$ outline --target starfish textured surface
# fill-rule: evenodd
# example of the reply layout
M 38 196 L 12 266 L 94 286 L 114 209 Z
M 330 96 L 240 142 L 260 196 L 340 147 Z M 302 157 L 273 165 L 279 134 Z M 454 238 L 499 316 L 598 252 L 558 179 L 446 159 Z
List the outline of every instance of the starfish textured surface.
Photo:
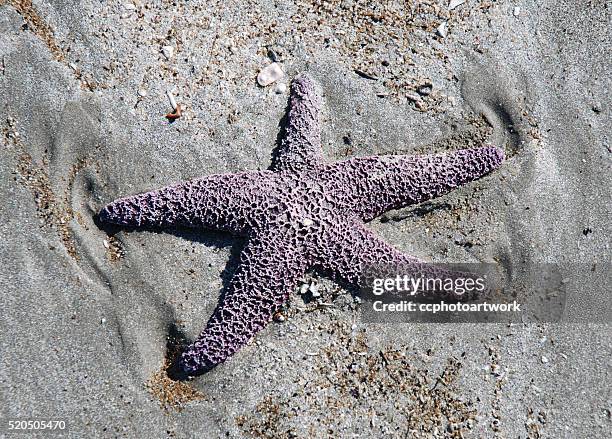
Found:
M 319 116 L 320 104 L 312 79 L 302 75 L 292 82 L 288 118 L 284 135 L 270 170 L 208 176 L 142 194 L 116 200 L 102 209 L 99 216 L 102 221 L 127 226 L 183 226 L 221 230 L 247 237 L 248 241 L 240 257 L 240 263 L 211 318 L 197 340 L 185 350 L 180 359 L 180 367 L 189 374 L 208 370 L 234 354 L 271 320 L 273 315 L 286 300 L 306 271 L 314 269 L 327 273 L 336 280 L 355 285 L 364 283 L 364 270 L 371 265 L 387 264 L 392 267 L 403 267 L 403 272 L 417 271 L 421 261 L 402 253 L 383 241 L 365 227 L 364 223 L 385 212 L 440 196 L 499 167 L 504 158 L 503 150 L 494 147 L 460 150 L 445 155 L 360 157 L 329 164 L 324 161 L 321 148 Z

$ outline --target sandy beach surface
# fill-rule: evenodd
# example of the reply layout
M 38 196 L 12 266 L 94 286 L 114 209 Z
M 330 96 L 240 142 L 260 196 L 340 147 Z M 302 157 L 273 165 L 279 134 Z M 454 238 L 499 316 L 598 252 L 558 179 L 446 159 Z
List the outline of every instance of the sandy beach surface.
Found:
M 126 1 L 3 0 L 0 9 L 0 419 L 65 419 L 69 428 L 64 437 L 193 438 L 377 438 L 381 437 L 552 438 L 606 438 L 612 428 L 610 313 L 611 124 L 610 1 L 441 1 L 371 2 L 360 0 L 296 1 Z M 237 260 L 243 241 L 226 234 L 204 231 L 128 231 L 103 229 L 93 218 L 102 206 L 119 197 L 210 174 L 268 168 L 287 104 L 289 82 L 302 71 L 315 79 L 322 97 L 323 149 L 329 162 L 362 155 L 434 153 L 489 144 L 503 147 L 508 158 L 497 172 L 424 205 L 391 212 L 367 225 L 400 250 L 429 261 L 496 262 L 508 267 L 552 263 L 575 269 L 568 279 L 567 316 L 563 323 L 477 324 L 365 324 L 360 319 L 359 304 L 353 293 L 314 273 L 304 280 L 318 284 L 319 299 L 293 294 L 281 320 L 273 322 L 225 364 L 189 381 L 172 381 L 165 368 L 186 340 L 193 340 L 205 325 Z M 256 84 L 257 73 L 276 60 L 285 76 L 266 88 Z M 163 115 L 172 111 L 168 93 L 184 108 L 181 117 L 171 124 Z

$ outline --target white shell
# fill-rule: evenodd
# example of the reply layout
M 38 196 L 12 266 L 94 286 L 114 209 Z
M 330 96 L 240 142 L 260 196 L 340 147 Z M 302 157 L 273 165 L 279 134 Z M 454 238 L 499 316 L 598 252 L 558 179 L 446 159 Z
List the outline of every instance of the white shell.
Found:
M 448 33 L 447 26 L 447 22 L 442 22 L 438 27 L 436 30 L 437 34 L 441 37 L 444 38 L 446 37 Z
M 171 46 L 163 46 L 161 50 L 163 55 L 168 59 L 168 60 L 172 58 L 174 53 L 174 48 Z
M 452 10 L 459 6 L 465 2 L 465 0 L 450 0 L 448 8 L 450 9 L 448 10 Z
M 260 71 L 257 77 L 257 81 L 260 86 L 264 87 L 269 85 L 273 83 L 284 76 L 284 73 L 278 63 L 272 63 Z

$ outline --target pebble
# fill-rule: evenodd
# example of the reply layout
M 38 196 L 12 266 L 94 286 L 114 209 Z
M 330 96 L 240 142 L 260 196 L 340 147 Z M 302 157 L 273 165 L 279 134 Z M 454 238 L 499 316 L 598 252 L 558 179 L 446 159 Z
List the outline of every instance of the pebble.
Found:
M 260 86 L 264 87 L 270 85 L 284 76 L 284 73 L 278 63 L 272 63 L 260 71 L 257 77 L 257 81 Z
M 320 287 L 316 286 L 318 285 L 312 284 L 308 288 L 313 298 L 314 297 L 320 297 L 321 294 L 319 293 L 318 288 Z
M 286 92 L 287 88 L 286 84 L 284 83 L 277 83 L 274 88 L 274 92 L 277 94 L 283 94 Z
M 447 22 L 443 22 L 437 27 L 436 32 L 440 37 L 444 38 L 446 37 L 448 33 L 447 26 Z
M 423 96 L 427 96 L 430 94 L 431 94 L 433 88 L 431 84 L 427 83 L 429 84 L 420 85 L 417 89 L 417 93 L 418 93 Z
M 448 8 L 450 9 L 448 10 L 452 10 L 461 5 L 466 2 L 464 1 L 466 0 L 450 0 Z
M 146 89 L 138 89 L 138 92 L 137 92 L 140 97 L 146 97 L 148 93 Z
M 517 6 L 516 7 L 515 6 L 513 10 L 513 14 L 516 18 L 517 17 L 520 15 L 520 8 L 521 7 Z
M 163 46 L 161 50 L 163 55 L 169 60 L 173 57 L 174 53 L 174 48 L 171 46 Z
M 546 356 L 542 356 L 541 359 L 542 363 L 544 363 L 545 364 L 549 362 L 549 360 Z

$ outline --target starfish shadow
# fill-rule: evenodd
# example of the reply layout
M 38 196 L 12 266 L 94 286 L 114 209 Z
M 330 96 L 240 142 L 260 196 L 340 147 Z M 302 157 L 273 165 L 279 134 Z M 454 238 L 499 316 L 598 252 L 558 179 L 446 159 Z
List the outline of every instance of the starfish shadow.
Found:
M 287 99 L 287 104 L 283 113 L 283 115 L 278 125 L 278 133 L 276 139 L 275 146 L 271 153 L 271 164 L 268 169 L 273 170 L 276 166 L 279 159 L 282 153 L 282 141 L 286 136 L 289 117 L 290 102 L 290 98 Z
M 228 233 L 208 229 L 203 231 L 194 228 L 182 227 L 165 228 L 161 227 L 141 227 L 120 226 L 100 221 L 99 215 L 94 215 L 93 220 L 96 226 L 110 236 L 114 235 L 120 232 L 128 233 L 135 233 L 146 232 L 158 234 L 168 234 L 192 242 L 196 242 L 215 249 L 230 248 L 230 253 L 227 263 L 220 274 L 222 286 L 216 306 L 220 305 L 224 300 L 228 286 L 239 263 L 240 255 L 246 242 L 246 238 L 236 237 Z M 183 381 L 195 376 L 202 375 L 210 370 L 202 370 L 197 373 L 186 374 L 179 366 L 180 354 L 184 348 L 194 341 L 188 338 L 175 322 L 169 322 L 168 327 L 168 340 L 166 348 L 166 357 L 168 364 L 167 370 L 168 377 L 176 381 Z

